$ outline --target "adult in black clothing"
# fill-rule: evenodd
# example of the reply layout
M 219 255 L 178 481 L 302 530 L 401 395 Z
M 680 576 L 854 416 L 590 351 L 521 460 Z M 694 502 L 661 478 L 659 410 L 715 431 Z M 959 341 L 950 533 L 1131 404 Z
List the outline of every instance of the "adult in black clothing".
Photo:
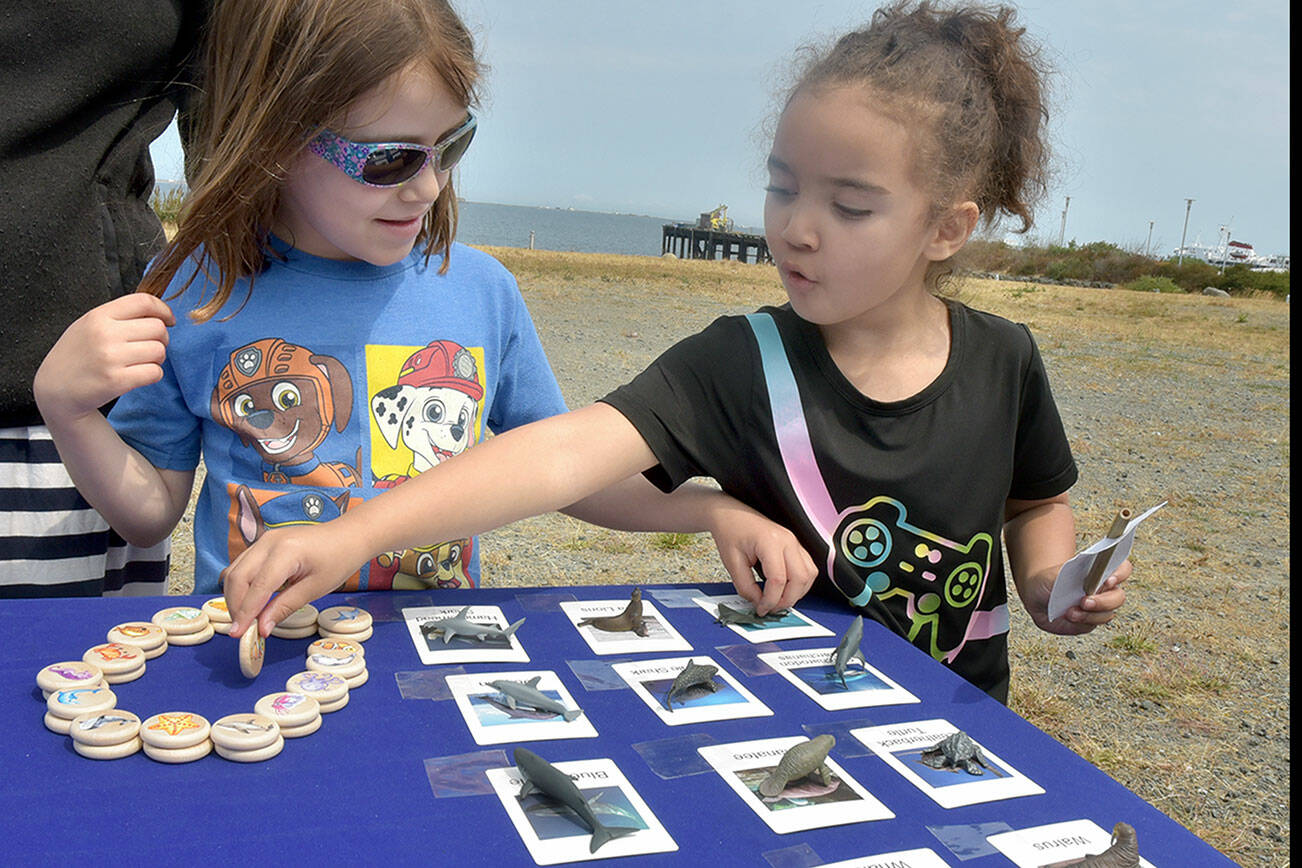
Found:
M 73 489 L 44 427 L 32 395 L 32 379 L 43 357 L 67 326 L 91 308 L 135 289 L 149 260 L 163 246 L 162 226 L 148 203 L 155 181 L 148 147 L 183 106 L 190 84 L 190 69 L 208 4 L 178 0 L 121 0 L 104 4 L 50 0 L 39 3 L 9 3 L 0 17 L 0 210 L 0 340 L 5 359 L 0 368 L 0 596 L 88 595 L 109 592 L 163 593 L 168 565 L 167 543 L 143 551 L 127 547 Z

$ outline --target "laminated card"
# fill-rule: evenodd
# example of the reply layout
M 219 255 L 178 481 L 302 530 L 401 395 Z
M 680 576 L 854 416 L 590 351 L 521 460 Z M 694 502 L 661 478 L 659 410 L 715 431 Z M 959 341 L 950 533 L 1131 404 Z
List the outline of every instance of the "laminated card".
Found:
M 971 743 L 980 762 L 967 762 L 973 755 L 966 750 L 959 755 L 960 765 L 946 763 L 934 768 L 927 756 L 941 741 L 959 731 L 954 725 L 944 719 L 933 719 L 850 730 L 852 734 L 893 768 L 944 808 L 950 808 L 1042 793 L 1043 789 L 975 741 Z

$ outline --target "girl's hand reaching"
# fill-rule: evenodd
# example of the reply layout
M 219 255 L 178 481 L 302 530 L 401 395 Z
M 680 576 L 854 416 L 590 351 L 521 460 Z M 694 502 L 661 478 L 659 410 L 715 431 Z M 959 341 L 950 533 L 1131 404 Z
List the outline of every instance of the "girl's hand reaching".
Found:
M 727 504 L 716 511 L 710 523 L 710 529 L 723 563 L 732 578 L 738 594 L 752 603 L 759 615 L 790 608 L 808 592 L 817 575 L 817 567 L 793 533 L 752 509 L 728 498 Z M 753 569 L 758 565 L 764 576 L 763 587 L 757 582 Z
M 294 611 L 341 586 L 362 561 L 348 545 L 348 535 L 336 520 L 325 524 L 269 530 L 249 548 L 239 554 L 221 574 L 222 587 L 232 619 L 231 636 L 238 638 L 248 629 L 257 629 L 265 638 L 274 626 Z
M 163 375 L 162 367 L 168 342 L 167 328 L 176 322 L 170 307 L 159 298 L 141 293 L 132 293 L 107 302 L 87 312 L 68 327 L 46 356 L 37 372 L 33 385 L 35 397 L 47 425 L 72 421 L 96 412 L 101 407 L 132 389 L 159 381 Z

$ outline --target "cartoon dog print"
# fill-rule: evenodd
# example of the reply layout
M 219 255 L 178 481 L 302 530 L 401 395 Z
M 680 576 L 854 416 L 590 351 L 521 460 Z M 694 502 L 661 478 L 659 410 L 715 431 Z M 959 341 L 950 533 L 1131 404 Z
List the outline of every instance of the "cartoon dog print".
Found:
M 231 429 L 245 446 L 255 450 L 263 462 L 263 482 L 336 487 L 360 486 L 357 468 L 343 462 L 319 460 L 314 453 L 333 428 L 342 433 L 351 417 L 353 388 L 347 369 L 334 357 L 319 354 L 277 338 L 265 338 L 236 349 L 220 373 L 210 401 L 211 418 Z
M 392 487 L 469 448 L 474 442 L 479 403 L 485 392 L 478 379 L 476 360 L 466 348 L 451 340 L 436 340 L 415 352 L 404 362 L 396 384 L 380 390 L 371 400 L 371 409 L 379 430 L 391 449 L 397 449 L 400 442 L 412 451 L 413 459 L 407 475 L 390 475 L 376 482 L 376 487 Z
M 234 518 L 231 537 L 233 555 L 250 546 L 270 529 L 293 525 L 324 523 L 339 517 L 348 507 L 350 496 L 346 490 L 333 497 L 315 490 L 277 494 L 260 502 L 256 494 L 249 486 L 241 484 L 233 488 Z
M 456 541 L 427 546 L 419 546 L 399 552 L 384 553 L 371 561 L 368 589 L 416 590 L 414 589 L 474 587 L 468 573 L 471 550 L 470 541 Z

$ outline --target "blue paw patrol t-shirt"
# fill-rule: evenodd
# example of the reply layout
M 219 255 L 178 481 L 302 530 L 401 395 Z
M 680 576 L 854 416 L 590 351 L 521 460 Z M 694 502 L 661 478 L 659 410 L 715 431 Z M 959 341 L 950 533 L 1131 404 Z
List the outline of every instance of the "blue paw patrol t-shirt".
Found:
M 1039 354 L 1027 328 L 949 301 L 951 342 L 948 362 L 938 377 L 920 392 L 902 401 L 878 402 L 860 393 L 835 366 L 818 329 L 784 306 L 741 317 L 725 317 L 669 350 L 633 381 L 604 398 L 637 428 L 660 462 L 645 475 L 666 491 L 694 476 L 713 476 L 726 492 L 796 532 L 820 567 L 820 583 L 1002 701 L 1006 694 L 1008 605 L 1000 540 L 1006 500 L 1056 497 L 1076 482 L 1076 469 Z
M 213 295 L 215 287 L 201 275 L 179 297 L 167 299 L 176 316 L 161 382 L 126 393 L 108 417 L 120 435 L 158 468 L 195 470 L 201 458 L 207 472 L 194 515 L 196 593 L 216 593 L 220 570 L 269 528 L 332 519 L 367 497 L 399 484 L 482 440 L 487 430 L 499 432 L 565 411 L 565 404 L 513 276 L 490 255 L 454 244 L 447 274 L 438 274 L 442 259 L 415 252 L 392 267 L 323 259 L 280 245 L 285 260 L 274 259 L 254 281 L 237 283 L 226 306 L 209 321 L 198 325 L 186 315 Z M 479 580 L 477 543 L 469 539 L 442 541 L 379 556 L 348 581 L 346 588 L 363 590 L 476 586 Z M 193 268 L 179 272 L 171 291 L 184 285 Z

